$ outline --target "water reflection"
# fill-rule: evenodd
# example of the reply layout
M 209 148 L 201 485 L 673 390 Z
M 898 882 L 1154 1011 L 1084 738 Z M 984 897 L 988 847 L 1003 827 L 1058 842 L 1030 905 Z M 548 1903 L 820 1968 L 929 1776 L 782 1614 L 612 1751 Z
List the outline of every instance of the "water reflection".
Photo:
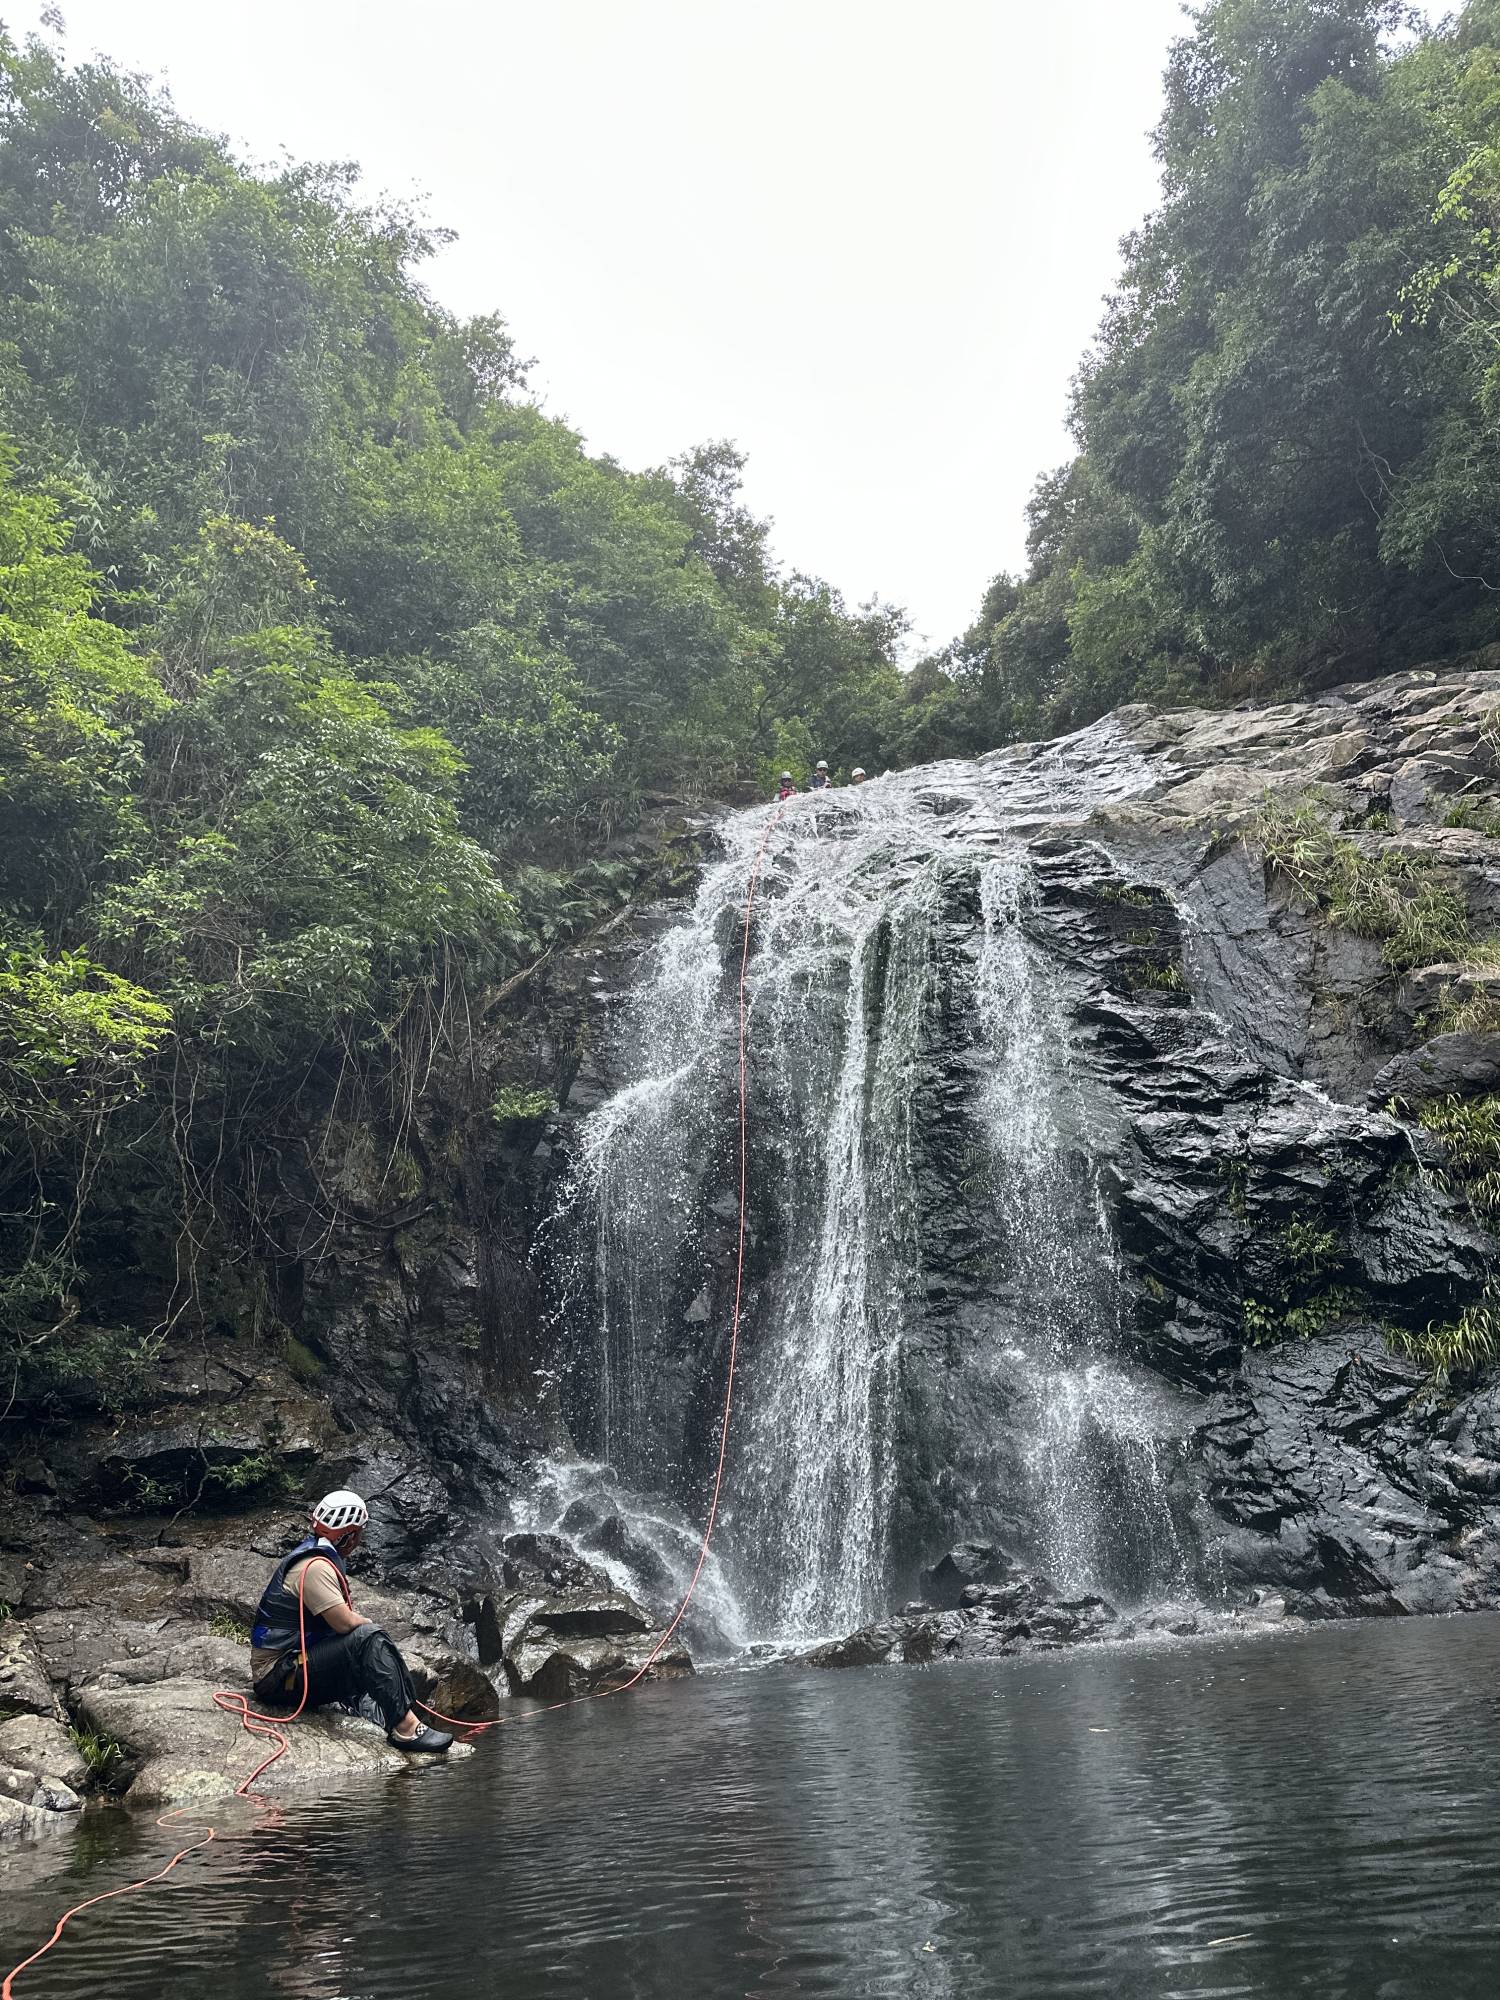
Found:
M 298 1996 L 298 2000 L 421 2000 L 504 1993 L 508 2000 L 696 2000 L 696 1995 L 1149 1996 L 1488 1996 L 1494 1989 L 1500 1853 L 1493 1808 L 1500 1760 L 1493 1724 L 1500 1621 L 1488 1618 L 1330 1628 L 1302 1635 L 1060 1655 L 1038 1662 L 848 1674 L 749 1673 L 656 1690 L 492 1738 L 473 1759 L 292 1806 L 269 1834 L 242 1820 L 179 1887 L 88 1913 L 31 1988 L 38 2000 Z M 121 1879 L 161 1838 L 144 1825 L 48 1880 L 17 1873 L 0 1895 L 7 1946 L 44 1935 L 56 1906 Z

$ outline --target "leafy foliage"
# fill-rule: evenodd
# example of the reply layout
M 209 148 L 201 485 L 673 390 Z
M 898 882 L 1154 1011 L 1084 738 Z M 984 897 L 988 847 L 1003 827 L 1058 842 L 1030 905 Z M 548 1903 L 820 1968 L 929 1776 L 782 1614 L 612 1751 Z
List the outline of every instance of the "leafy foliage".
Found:
M 1487 1219 L 1500 1218 L 1500 1093 L 1466 1099 L 1448 1095 L 1420 1107 L 1417 1122 L 1445 1142 L 1450 1175 L 1467 1193 L 1475 1208 Z
M 499 1017 L 505 996 L 634 893 L 633 867 L 596 850 L 653 805 L 734 793 L 789 753 L 878 769 L 921 744 L 949 689 L 897 671 L 901 615 L 879 604 L 854 613 L 820 580 L 780 573 L 740 491 L 743 455 L 721 440 L 640 474 L 598 456 L 527 397 L 524 366 L 498 316 L 459 321 L 432 303 L 419 273 L 442 234 L 400 204 L 365 202 L 352 167 L 248 168 L 143 82 L 101 61 L 70 68 L 47 42 L 0 33 L 0 1140 L 0 1409 L 25 1415 L 129 1402 L 176 1325 L 250 1324 L 286 1344 L 275 1275 L 383 1214 L 396 1225 L 442 1171 L 476 1184 L 465 1157 L 536 1114 L 537 1091 L 509 1085 Z M 413 1137 L 424 1095 L 442 1089 L 448 1126 L 435 1163 Z
M 1170 55 L 1156 149 L 1163 175 L 1163 204 L 1126 241 L 1122 279 L 1076 384 L 1071 414 L 1078 455 L 1035 488 L 1025 579 L 998 578 L 947 663 L 990 739 L 1074 727 L 1125 699 L 1216 702 L 1360 677 L 1490 641 L 1500 632 L 1500 66 L 1500 8 L 1473 0 L 1446 23 L 1419 32 L 1395 0 L 1204 0 Z

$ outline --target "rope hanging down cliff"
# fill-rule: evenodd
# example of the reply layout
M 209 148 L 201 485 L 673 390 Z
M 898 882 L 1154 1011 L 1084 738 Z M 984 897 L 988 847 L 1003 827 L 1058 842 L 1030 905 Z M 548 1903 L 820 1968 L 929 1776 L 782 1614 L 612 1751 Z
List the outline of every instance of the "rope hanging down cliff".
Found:
M 695 1566 L 678 1607 L 643 1662 L 629 1678 L 614 1685 L 521 1713 L 474 1724 L 447 1717 L 421 1701 L 414 1706 L 472 1737 L 506 1723 L 519 1723 L 624 1692 L 642 1681 L 679 1628 L 696 1591 L 709 1554 L 721 1501 L 735 1388 L 743 1304 L 748 1195 L 748 972 L 752 919 L 757 888 L 769 840 L 791 801 L 779 800 L 764 825 L 750 871 L 742 917 L 742 936 L 737 995 L 738 1031 L 738 1120 L 739 1176 L 735 1283 L 723 1403 L 719 1423 L 719 1445 L 707 1515 Z M 302 1714 L 307 1698 L 304 1574 L 299 1580 L 299 1651 L 304 1663 L 302 1695 L 291 1714 L 274 1718 L 252 1710 L 243 1691 L 217 1689 L 211 1697 L 216 1707 L 238 1716 L 243 1730 L 272 1743 L 272 1749 L 235 1788 L 235 1797 L 253 1798 L 266 1809 L 272 1803 L 255 1795 L 251 1787 L 291 1748 L 286 1728 Z M 208 1847 L 219 1835 L 211 1823 L 155 1872 L 85 1900 L 63 1912 L 49 1938 L 11 1970 L 0 1984 L 0 2000 L 14 2000 L 14 1980 L 53 1948 L 72 1919 L 90 1908 L 165 1880 L 190 1854 Z M 178 1807 L 161 1816 L 156 1824 L 166 1826 L 189 1808 Z

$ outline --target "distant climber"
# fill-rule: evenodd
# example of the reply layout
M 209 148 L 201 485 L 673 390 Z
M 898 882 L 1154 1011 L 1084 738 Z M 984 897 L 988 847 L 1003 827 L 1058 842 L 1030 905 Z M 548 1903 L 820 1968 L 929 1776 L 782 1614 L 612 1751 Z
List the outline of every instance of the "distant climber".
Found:
M 866 773 L 863 767 L 854 767 L 851 776 L 851 782 L 856 785 L 866 782 Z
M 452 1736 L 421 1724 L 413 1711 L 413 1687 L 402 1654 L 381 1627 L 354 1611 L 345 1564 L 360 1540 L 368 1520 L 368 1508 L 359 1495 L 343 1488 L 326 1495 L 311 1512 L 311 1531 L 277 1565 L 261 1597 L 251 1635 L 251 1665 L 254 1699 L 263 1705 L 294 1706 L 302 1695 L 305 1673 L 307 1710 L 333 1703 L 358 1713 L 362 1697 L 369 1696 L 381 1713 L 390 1743 L 403 1750 L 436 1753 L 449 1749 Z M 306 1633 L 306 1660 L 299 1654 L 299 1633 Z
M 819 760 L 810 782 L 810 789 L 817 790 L 829 788 L 831 782 L 829 774 L 829 768 L 826 760 Z
M 790 771 L 785 771 L 781 774 L 777 794 L 777 800 L 784 802 L 796 794 L 798 789 L 795 784 Z

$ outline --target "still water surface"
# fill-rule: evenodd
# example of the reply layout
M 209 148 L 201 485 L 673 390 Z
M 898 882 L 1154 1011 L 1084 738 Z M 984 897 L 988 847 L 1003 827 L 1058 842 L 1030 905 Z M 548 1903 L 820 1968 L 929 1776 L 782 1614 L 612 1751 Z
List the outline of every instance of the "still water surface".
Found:
M 754 1994 L 1074 1997 L 1493 1996 L 1500 1991 L 1500 1619 L 1406 1621 L 936 1669 L 732 1674 L 651 1690 L 491 1734 L 472 1758 L 289 1805 L 274 1828 L 220 1814 L 226 1838 L 165 1886 L 85 1914 L 44 1964 L 17 1983 L 16 2000 L 260 2000 L 271 1994 L 310 2000 L 682 2000 Z M 0 1971 L 45 1935 L 58 1908 L 165 1859 L 167 1836 L 121 1814 L 61 1867 L 0 1872 Z

